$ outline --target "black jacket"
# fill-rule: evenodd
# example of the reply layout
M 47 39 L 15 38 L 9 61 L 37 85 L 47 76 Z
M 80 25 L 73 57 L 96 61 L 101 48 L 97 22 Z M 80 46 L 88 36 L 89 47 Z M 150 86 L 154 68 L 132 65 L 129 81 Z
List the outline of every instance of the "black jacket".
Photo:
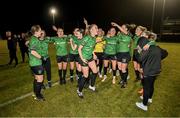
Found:
M 143 68 L 143 76 L 154 76 L 158 75 L 161 71 L 161 51 L 159 47 L 155 46 L 150 46 L 148 50 L 144 51 L 146 50 L 143 50 L 141 49 L 150 41 L 144 37 L 142 37 L 142 38 L 138 45 L 140 46 L 138 47 L 142 50 L 140 50 L 142 52 L 136 52 L 136 54 L 135 55 L 138 60 L 141 63 L 141 67 Z
M 9 50 L 14 50 L 15 51 L 16 50 L 17 42 L 16 40 L 11 38 L 10 40 L 7 40 L 7 46 Z
M 19 46 L 21 50 L 25 50 L 27 47 L 25 44 L 25 39 L 21 38 L 18 38 L 18 40 Z

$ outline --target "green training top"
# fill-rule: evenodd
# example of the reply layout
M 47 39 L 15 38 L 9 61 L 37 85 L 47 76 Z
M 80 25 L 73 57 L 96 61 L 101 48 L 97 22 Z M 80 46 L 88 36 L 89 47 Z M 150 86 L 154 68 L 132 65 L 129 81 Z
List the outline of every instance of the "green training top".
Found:
M 116 50 L 117 40 L 117 36 L 113 36 L 115 37 L 104 37 L 105 41 L 105 48 L 104 53 L 109 55 L 113 55 L 116 54 Z
M 84 39 L 78 39 L 77 42 L 76 46 L 77 44 L 77 51 L 78 49 L 81 44 L 83 40 Z M 78 53 L 79 55 L 79 52 Z
M 82 55 L 84 59 L 88 60 L 92 58 L 93 53 L 96 42 L 96 38 L 94 37 L 90 37 L 92 36 L 88 35 L 86 36 L 82 39 L 80 40 L 82 40 L 80 45 L 82 45 L 83 46 L 82 51 Z
M 49 57 L 48 52 L 49 43 L 51 43 L 52 42 L 50 38 L 46 37 L 45 36 L 44 40 L 40 40 L 40 44 L 42 51 L 40 52 L 43 52 L 39 55 L 43 55 L 41 56 L 48 58 Z
M 42 65 L 42 60 L 38 58 L 31 54 L 32 49 L 33 50 L 37 52 L 37 53 L 41 55 L 42 53 L 42 49 L 40 40 L 36 37 L 34 36 L 32 36 L 29 43 L 29 64 L 32 68 L 34 66 L 38 66 Z
M 130 35 L 126 35 L 126 34 L 119 33 L 118 36 L 117 50 L 117 52 L 129 52 L 130 50 L 129 45 L 130 47 L 131 39 L 132 39 Z
M 137 48 L 137 44 L 140 37 L 136 35 L 133 37 L 133 49 L 136 49 Z
M 79 42 L 76 36 L 73 35 L 69 38 L 72 38 L 74 44 L 78 45 Z M 70 44 L 71 49 L 70 47 L 70 54 L 78 54 L 78 49 L 77 47 L 74 51 L 72 48 Z
M 56 55 L 59 56 L 63 56 L 68 55 L 68 48 L 67 50 L 68 42 L 68 38 L 66 37 L 51 37 L 51 39 L 54 43 L 56 47 Z

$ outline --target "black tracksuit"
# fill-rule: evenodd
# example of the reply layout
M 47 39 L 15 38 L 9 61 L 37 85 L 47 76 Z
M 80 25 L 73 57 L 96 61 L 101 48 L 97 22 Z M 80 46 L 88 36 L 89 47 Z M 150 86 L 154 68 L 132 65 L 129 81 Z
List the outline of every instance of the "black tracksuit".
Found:
M 16 66 L 18 64 L 18 60 L 16 55 L 17 47 L 16 49 L 17 45 L 17 40 L 15 39 L 10 38 L 12 37 L 8 37 L 7 44 L 8 49 L 9 51 L 9 55 L 10 59 L 9 64 L 12 64 L 12 62 L 15 58 Z
M 18 38 L 18 41 L 21 53 L 22 58 L 22 62 L 25 62 L 25 55 L 26 53 L 28 57 L 29 56 L 28 52 L 28 48 L 25 44 L 25 42 L 26 42 L 24 38 Z
M 45 60 L 47 61 L 42 61 L 43 63 L 42 64 L 46 72 L 48 82 L 52 81 L 51 80 L 51 64 L 50 57 L 49 57 Z
M 155 46 L 149 46 L 151 47 L 147 50 L 145 51 L 141 49 L 150 41 L 144 37 L 142 37 L 140 41 L 138 43 L 139 47 L 139 51 L 142 51 L 139 53 L 135 53 L 136 57 L 141 64 L 141 66 L 143 70 L 143 77 L 144 81 L 143 86 L 144 91 L 143 98 L 143 104 L 146 105 L 147 105 L 148 101 L 148 99 L 151 99 L 153 95 L 154 89 L 154 83 L 157 75 L 160 73 L 161 69 L 161 51 L 159 47 Z

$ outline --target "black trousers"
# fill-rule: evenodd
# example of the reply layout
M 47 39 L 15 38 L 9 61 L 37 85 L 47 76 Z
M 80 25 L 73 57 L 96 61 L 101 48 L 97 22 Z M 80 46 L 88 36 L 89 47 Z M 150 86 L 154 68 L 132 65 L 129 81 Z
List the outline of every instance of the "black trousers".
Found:
M 51 65 L 50 58 L 47 58 L 47 60 L 43 62 L 43 66 L 46 72 L 48 82 L 49 81 L 51 81 Z
M 143 104 L 146 105 L 147 105 L 148 101 L 148 99 L 151 99 L 153 95 L 154 91 L 154 83 L 156 79 L 156 76 L 149 76 L 142 78 L 144 79 L 143 82 L 143 87 L 144 91 L 143 98 Z
M 99 64 L 96 66 L 99 66 L 99 72 L 101 75 L 103 64 L 103 53 L 95 53 L 97 57 L 99 60 Z
M 29 58 L 28 52 L 29 51 L 22 48 L 20 48 L 21 53 L 22 61 L 25 62 L 25 55 L 26 53 Z
M 18 59 L 16 54 L 16 50 L 9 50 L 9 54 L 10 58 L 9 64 L 12 64 L 12 62 L 15 58 L 16 66 L 18 63 Z

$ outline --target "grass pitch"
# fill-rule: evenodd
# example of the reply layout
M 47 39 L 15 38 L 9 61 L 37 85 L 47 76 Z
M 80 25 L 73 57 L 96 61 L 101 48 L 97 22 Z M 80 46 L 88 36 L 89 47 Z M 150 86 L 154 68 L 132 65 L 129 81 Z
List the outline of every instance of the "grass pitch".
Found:
M 180 52 L 180 44 L 172 43 L 159 43 L 160 47 L 167 49 L 169 53 L 168 57 L 162 61 L 162 71 L 155 83 L 155 90 L 153 98 L 153 103 L 149 105 L 149 108 L 147 112 L 142 111 L 135 106 L 135 102 L 140 101 L 139 96 L 137 92 L 140 87 L 140 83 L 134 83 L 135 77 L 133 69 L 132 62 L 130 62 L 129 66 L 130 80 L 128 80 L 128 84 L 127 88 L 123 89 L 118 85 L 119 77 L 117 77 L 117 84 L 113 85 L 112 82 L 112 78 L 111 74 L 108 75 L 108 79 L 103 84 L 100 79 L 101 78 L 97 78 L 96 85 L 98 92 L 94 93 L 87 89 L 84 89 L 84 99 L 79 98 L 76 93 L 76 80 L 73 84 L 68 80 L 66 85 L 57 85 L 43 91 L 46 101 L 42 102 L 34 101 L 32 97 L 30 96 L 23 99 L 2 107 L 0 107 L 0 117 L 32 117 L 30 116 L 39 117 L 54 117 L 56 116 L 63 117 L 123 117 L 139 116 L 141 117 L 153 117 L 157 116 L 162 117 L 166 116 L 173 117 L 180 117 Z M 20 63 L 15 69 L 13 66 L 9 66 L 5 65 L 9 62 L 8 51 L 6 45 L 6 41 L 0 41 L 0 104 L 7 102 L 25 94 L 32 92 L 32 85 L 33 79 L 28 63 Z M 55 55 L 55 49 L 53 45 L 50 45 L 49 53 L 51 58 L 52 72 L 52 79 L 53 83 L 58 82 L 58 70 Z M 21 61 L 20 52 L 18 49 L 18 56 L 19 62 Z M 67 73 L 67 79 L 69 76 L 69 70 Z

